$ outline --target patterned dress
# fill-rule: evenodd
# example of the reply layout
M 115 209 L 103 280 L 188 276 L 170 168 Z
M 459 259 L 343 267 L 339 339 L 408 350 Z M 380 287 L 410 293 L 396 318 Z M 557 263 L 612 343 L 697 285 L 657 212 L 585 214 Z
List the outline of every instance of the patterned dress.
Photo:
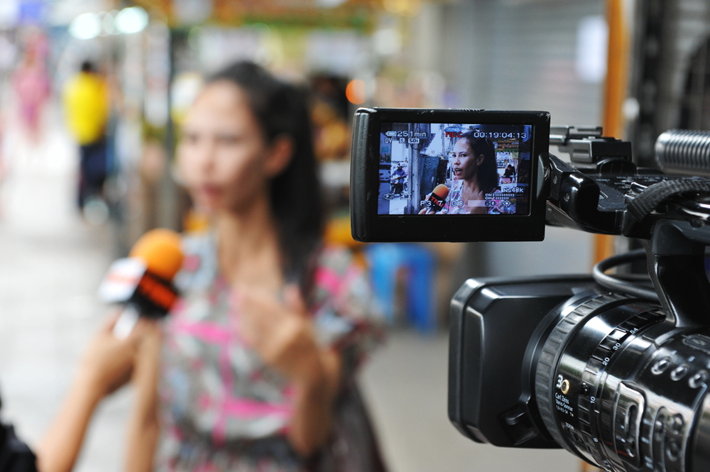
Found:
M 454 180 L 449 185 L 450 190 L 442 212 L 442 214 L 469 214 L 473 213 L 484 214 L 488 213 L 488 210 L 485 199 L 464 201 L 463 197 L 464 185 L 465 181 L 462 179 Z
M 257 353 L 248 347 L 237 331 L 238 310 L 233 306 L 233 291 L 218 273 L 215 236 L 209 233 L 184 238 L 185 262 L 175 281 L 183 297 L 167 319 L 160 387 L 162 438 L 157 463 L 159 470 L 191 471 L 299 471 L 308 468 L 285 439 L 293 412 L 293 389 L 286 378 L 262 362 Z M 315 293 L 311 312 L 319 344 L 339 349 L 345 359 L 344 372 L 353 372 L 354 367 L 379 340 L 381 333 L 373 321 L 374 310 L 367 280 L 346 251 L 335 249 L 322 249 L 315 273 Z
M 449 185 L 450 191 L 447 197 L 446 201 L 444 205 L 444 213 L 449 214 L 458 214 L 461 212 L 464 205 L 462 198 L 462 192 L 463 180 L 453 180 Z

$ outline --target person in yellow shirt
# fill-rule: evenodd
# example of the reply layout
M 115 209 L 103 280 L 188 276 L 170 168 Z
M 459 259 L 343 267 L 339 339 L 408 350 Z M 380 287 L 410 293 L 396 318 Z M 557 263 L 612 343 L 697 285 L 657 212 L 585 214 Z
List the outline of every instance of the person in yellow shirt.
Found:
M 94 64 L 90 61 L 83 61 L 79 73 L 67 83 L 64 93 L 64 102 L 67 122 L 69 130 L 79 146 L 80 163 L 77 202 L 80 210 L 84 210 L 87 205 L 93 201 L 103 202 L 103 189 L 108 170 L 106 130 L 109 118 L 109 90 L 106 80 L 98 73 Z

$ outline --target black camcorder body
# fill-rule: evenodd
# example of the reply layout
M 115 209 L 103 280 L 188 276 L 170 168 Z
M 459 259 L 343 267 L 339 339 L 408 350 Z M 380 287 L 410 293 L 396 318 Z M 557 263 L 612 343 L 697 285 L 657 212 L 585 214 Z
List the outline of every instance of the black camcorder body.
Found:
M 710 467 L 710 288 L 705 249 L 710 243 L 710 180 L 701 175 L 710 175 L 710 132 L 670 130 L 656 140 L 656 157 L 661 170 L 637 168 L 633 163 L 630 143 L 603 136 L 600 128 L 550 127 L 547 112 L 384 109 L 359 109 L 355 117 L 351 176 L 353 237 L 366 241 L 517 241 L 543 239 L 545 224 L 632 238 L 644 247 L 600 262 L 590 274 L 516 278 L 468 279 L 451 300 L 448 416 L 459 431 L 474 441 L 506 447 L 563 448 L 608 471 L 709 471 Z M 393 196 L 390 176 L 396 167 L 406 171 L 410 188 Z M 617 266 L 645 261 L 646 271 L 607 271 Z M 568 162 L 548 152 L 551 143 L 571 156 Z

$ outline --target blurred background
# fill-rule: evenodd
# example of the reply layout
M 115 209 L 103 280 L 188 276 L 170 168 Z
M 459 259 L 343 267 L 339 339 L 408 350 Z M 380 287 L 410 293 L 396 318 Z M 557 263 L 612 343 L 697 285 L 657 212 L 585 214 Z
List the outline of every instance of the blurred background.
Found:
M 470 470 L 574 471 L 584 467 L 568 452 L 504 450 L 475 444 L 461 437 L 446 419 L 447 310 L 449 297 L 468 276 L 588 272 L 593 261 L 613 251 L 614 240 L 562 229 L 549 229 L 544 243 L 507 243 L 392 245 L 385 252 L 354 242 L 349 235 L 348 207 L 350 120 L 357 106 L 535 109 L 551 111 L 553 125 L 603 125 L 607 135 L 630 139 L 638 162 L 652 164 L 654 137 L 670 127 L 709 129 L 710 117 L 710 4 L 703 0 L 171 0 L 1 0 L 0 5 L 0 380 L 4 419 L 14 422 L 25 439 L 36 443 L 57 408 L 88 337 L 102 321 L 106 311 L 95 292 L 111 260 L 124 255 L 141 233 L 157 226 L 189 231 L 205 224 L 173 177 L 173 158 L 181 117 L 200 85 L 200 77 L 236 59 L 252 59 L 310 87 L 318 156 L 329 207 L 328 240 L 356 250 L 374 279 L 396 288 L 381 296 L 392 330 L 387 344 L 373 356 L 361 379 L 385 454 L 393 471 Z M 109 98 L 105 193 L 102 199 L 77 209 L 78 150 L 67 122 L 65 92 L 82 61 L 91 60 L 107 84 Z M 78 471 L 119 471 L 124 441 L 124 420 L 132 398 L 129 388 L 104 403 L 95 419 Z

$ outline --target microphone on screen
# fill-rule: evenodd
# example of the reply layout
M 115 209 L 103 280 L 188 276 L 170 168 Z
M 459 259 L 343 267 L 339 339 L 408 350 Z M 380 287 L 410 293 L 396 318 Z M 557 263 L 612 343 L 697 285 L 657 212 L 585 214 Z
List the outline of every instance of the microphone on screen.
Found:
M 178 298 L 178 292 L 171 281 L 182 266 L 183 256 L 180 237 L 177 233 L 164 229 L 156 229 L 146 233 L 137 241 L 127 258 L 119 259 L 113 263 L 99 288 L 99 296 L 104 302 L 120 304 L 124 307 L 114 327 L 113 333 L 116 337 L 123 338 L 127 337 L 140 317 L 158 319 L 166 316 Z
M 443 184 L 439 184 L 433 189 L 431 193 L 427 199 L 427 205 L 431 211 L 436 212 L 434 213 L 441 211 L 444 207 L 447 198 L 449 193 L 449 188 Z

